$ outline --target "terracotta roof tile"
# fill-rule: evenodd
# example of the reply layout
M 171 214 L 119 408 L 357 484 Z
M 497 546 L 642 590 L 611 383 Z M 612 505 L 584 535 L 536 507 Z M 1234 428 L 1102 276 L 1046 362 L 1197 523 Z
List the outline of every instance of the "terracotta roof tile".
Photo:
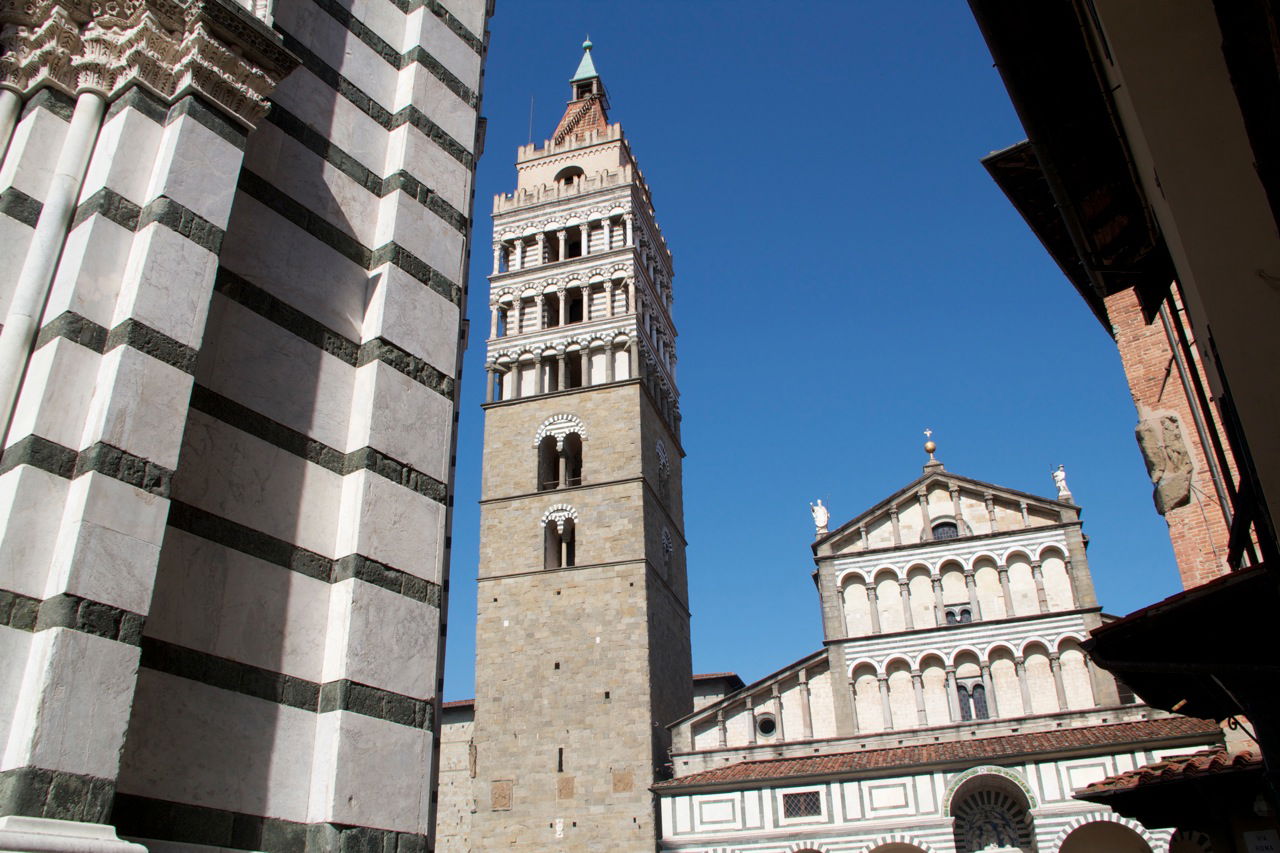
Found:
M 1189 778 L 1262 768 L 1262 761 L 1259 754 L 1247 751 L 1232 754 L 1223 748 L 1218 747 L 1186 755 L 1176 756 L 1095 782 L 1077 791 L 1077 796 L 1089 798 L 1130 790 L 1143 786 L 1184 780 Z
M 448 701 L 442 703 L 441 708 L 445 710 L 450 709 L 474 706 L 475 700 L 473 699 L 463 699 L 465 700 Z
M 1221 735 L 1219 727 L 1213 722 L 1184 717 L 1172 717 L 1011 735 L 828 754 L 747 761 L 692 774 L 657 784 L 654 788 L 664 788 L 850 773 L 927 764 L 990 760 L 1041 752 L 1099 747 L 1173 737 Z

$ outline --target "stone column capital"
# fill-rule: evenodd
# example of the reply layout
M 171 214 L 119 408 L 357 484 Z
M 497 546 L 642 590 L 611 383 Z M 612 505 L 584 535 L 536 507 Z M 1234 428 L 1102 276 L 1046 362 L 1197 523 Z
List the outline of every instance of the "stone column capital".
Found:
M 0 19 L 7 26 L 0 52 L 7 55 L 0 65 L 0 83 L 19 92 L 31 92 L 48 83 L 68 93 L 95 92 L 110 99 L 138 81 L 170 103 L 196 92 L 240 123 L 250 128 L 267 113 L 270 91 L 299 63 L 269 26 L 270 12 L 264 9 L 261 22 L 240 5 L 209 0 L 193 0 L 185 5 L 171 0 L 135 0 L 118 3 L 91 3 L 84 0 L 40 0 L 27 4 L 5 4 Z

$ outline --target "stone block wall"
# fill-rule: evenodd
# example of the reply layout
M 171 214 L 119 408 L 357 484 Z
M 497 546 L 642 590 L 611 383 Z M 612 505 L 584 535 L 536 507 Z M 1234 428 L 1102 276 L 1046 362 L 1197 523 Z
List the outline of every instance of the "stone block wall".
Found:
M 655 425 L 663 424 L 640 381 L 632 381 L 492 405 L 487 410 L 482 508 L 475 725 L 476 772 L 470 840 L 474 849 L 516 848 L 538 850 L 562 843 L 572 849 L 651 850 L 657 831 L 649 786 L 667 771 L 670 722 L 693 708 L 682 520 L 670 510 L 678 505 L 680 448 L 662 425 L 669 469 L 666 501 L 659 495 Z M 536 430 L 550 417 L 567 413 L 579 419 L 583 429 L 583 484 L 536 493 Z M 544 571 L 542 516 L 554 506 L 572 506 L 576 519 L 576 566 Z M 671 572 L 664 569 L 663 532 L 672 543 Z
M 1183 388 L 1170 344 L 1159 317 L 1147 323 L 1134 290 L 1123 290 L 1106 298 L 1106 308 L 1138 415 L 1137 440 L 1153 482 L 1153 502 L 1166 521 L 1184 588 L 1195 587 L 1225 573 L 1229 533 L 1210 473 L 1205 447 L 1192 416 L 1192 405 Z M 1188 370 L 1202 370 L 1198 362 L 1187 363 Z M 1227 446 L 1225 435 L 1219 435 L 1223 446 Z M 1234 470 L 1227 475 L 1235 479 Z

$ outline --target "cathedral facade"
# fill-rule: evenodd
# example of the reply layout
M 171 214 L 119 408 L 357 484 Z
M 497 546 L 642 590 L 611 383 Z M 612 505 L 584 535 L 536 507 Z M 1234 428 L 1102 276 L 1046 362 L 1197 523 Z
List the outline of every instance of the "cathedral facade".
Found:
M 607 98 L 587 41 L 563 118 L 549 141 L 518 150 L 516 191 L 496 198 L 481 518 L 475 699 L 466 780 L 442 787 L 440 850 L 493 849 L 651 851 L 657 831 L 651 788 L 669 753 L 667 724 L 692 710 L 692 688 L 681 494 L 681 451 L 672 305 L 672 259 L 657 225 L 648 189 L 620 125 L 607 121 Z
M 1080 517 L 1060 471 L 1057 499 L 1046 499 L 950 473 L 933 458 L 933 444 L 922 476 L 860 515 L 828 531 L 826 509 L 814 508 L 818 532 L 813 547 L 825 642 L 822 650 L 701 708 L 672 726 L 674 779 L 659 783 L 663 851 L 883 851 L 887 853 L 1003 851 L 1196 850 L 1194 840 L 1152 830 L 1072 797 L 1074 791 L 1112 774 L 1220 741 L 1218 726 L 1147 708 L 1120 694 L 1112 677 L 1092 666 L 1079 645 L 1104 619 L 1093 593 Z

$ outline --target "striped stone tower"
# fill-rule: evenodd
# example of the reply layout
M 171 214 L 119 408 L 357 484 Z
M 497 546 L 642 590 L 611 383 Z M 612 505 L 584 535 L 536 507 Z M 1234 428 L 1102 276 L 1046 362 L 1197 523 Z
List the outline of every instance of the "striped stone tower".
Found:
M 671 257 L 654 219 L 650 195 L 620 126 L 607 122 L 607 99 L 587 42 L 566 110 L 550 141 L 518 150 L 516 192 L 496 197 L 486 416 L 478 608 L 475 719 L 476 771 L 470 849 L 652 851 L 656 839 L 651 787 L 669 760 L 665 725 L 691 709 L 690 653 L 681 494 L 681 452 L 672 319 Z

